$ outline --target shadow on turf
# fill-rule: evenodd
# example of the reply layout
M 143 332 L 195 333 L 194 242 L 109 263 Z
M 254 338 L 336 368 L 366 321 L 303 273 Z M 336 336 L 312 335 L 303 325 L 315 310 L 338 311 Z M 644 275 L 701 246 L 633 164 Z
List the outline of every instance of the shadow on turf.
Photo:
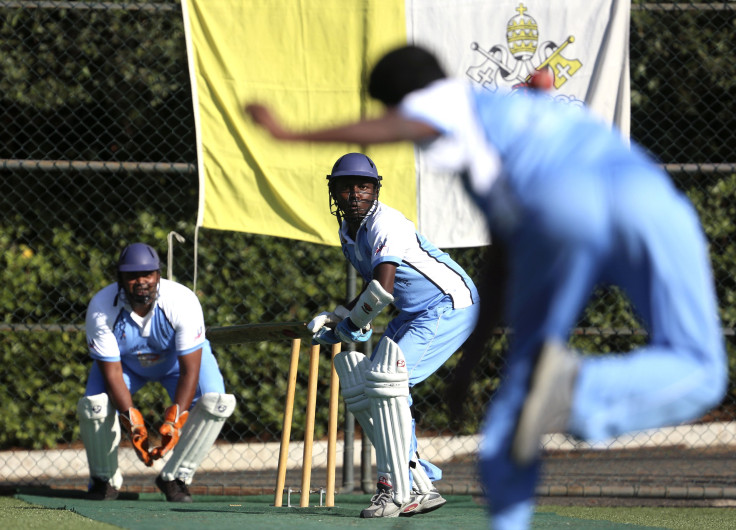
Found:
M 271 507 L 238 506 L 237 514 L 248 515 L 290 515 L 297 514 L 301 516 L 323 516 L 328 515 L 332 517 L 357 518 L 356 510 L 336 507 L 295 508 L 294 510 Z M 219 509 L 183 508 L 172 508 L 168 511 L 174 512 L 187 513 L 221 513 L 228 510 Z
M 42 497 L 58 498 L 81 499 L 86 499 L 86 492 L 82 490 L 71 490 L 57 489 L 46 486 L 0 486 L 0 496 L 12 496 L 18 494 L 32 495 Z M 118 497 L 118 500 L 139 500 L 139 494 L 130 492 L 121 492 Z

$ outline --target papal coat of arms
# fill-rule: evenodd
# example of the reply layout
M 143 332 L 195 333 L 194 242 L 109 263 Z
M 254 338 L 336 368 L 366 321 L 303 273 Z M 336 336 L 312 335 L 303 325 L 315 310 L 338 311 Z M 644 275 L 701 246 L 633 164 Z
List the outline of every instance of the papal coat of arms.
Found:
M 554 75 L 553 91 L 561 88 L 583 66 L 580 60 L 567 58 L 561 53 L 576 39 L 572 34 L 559 44 L 551 40 L 540 42 L 540 34 L 537 22 L 531 15 L 527 14 L 527 8 L 522 2 L 516 7 L 517 14 L 508 21 L 506 31 L 506 45 L 500 44 L 494 45 L 487 50 L 476 42 L 471 43 L 471 48 L 481 54 L 484 60 L 481 64 L 468 68 L 466 74 L 476 83 L 485 89 L 496 92 L 499 88 L 515 89 L 526 87 L 534 71 L 549 67 Z

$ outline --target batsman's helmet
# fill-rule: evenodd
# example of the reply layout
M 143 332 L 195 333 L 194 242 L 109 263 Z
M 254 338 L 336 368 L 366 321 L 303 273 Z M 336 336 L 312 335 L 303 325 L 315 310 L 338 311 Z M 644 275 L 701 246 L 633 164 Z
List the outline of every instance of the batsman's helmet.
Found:
M 373 199 L 374 203 L 378 200 L 378 196 L 381 185 L 382 176 L 379 175 L 375 164 L 369 157 L 361 153 L 349 153 L 340 157 L 333 166 L 331 173 L 327 175 L 329 191 L 330 206 L 330 210 L 332 214 L 337 216 L 339 224 L 342 220 L 344 214 L 337 205 L 335 190 L 335 182 L 339 179 L 345 177 L 367 177 L 375 180 L 375 195 Z
M 160 270 L 160 261 L 157 252 L 149 245 L 142 243 L 134 243 L 125 247 L 121 252 L 118 262 L 118 272 L 140 272 Z

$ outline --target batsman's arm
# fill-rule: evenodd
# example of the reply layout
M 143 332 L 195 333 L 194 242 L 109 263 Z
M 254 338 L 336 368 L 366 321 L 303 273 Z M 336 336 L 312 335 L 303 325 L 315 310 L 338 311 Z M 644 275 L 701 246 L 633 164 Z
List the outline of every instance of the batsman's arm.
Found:
M 393 294 L 394 288 L 395 277 L 397 269 L 397 265 L 393 263 L 385 262 L 377 265 L 373 271 L 373 279 L 375 279 L 387 293 Z
M 346 343 L 367 341 L 372 333 L 371 323 L 376 316 L 386 307 L 394 301 L 393 293 L 395 276 L 397 265 L 387 262 L 377 265 L 374 269 L 372 279 L 358 297 L 348 316 L 337 325 L 334 332 L 337 338 L 342 342 Z

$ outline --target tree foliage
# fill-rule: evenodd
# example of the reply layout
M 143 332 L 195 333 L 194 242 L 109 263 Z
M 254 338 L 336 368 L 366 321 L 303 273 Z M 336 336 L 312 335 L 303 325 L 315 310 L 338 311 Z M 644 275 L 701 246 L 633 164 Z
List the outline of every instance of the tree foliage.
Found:
M 164 260 L 168 233 L 175 230 L 188 240 L 175 248 L 172 275 L 193 288 L 195 224 L 199 187 L 194 174 L 167 172 L 66 170 L 41 166 L 28 169 L 0 168 L 0 250 L 3 262 L 0 271 L 0 343 L 4 369 L 0 376 L 0 447 L 42 448 L 78 440 L 76 402 L 83 393 L 90 362 L 83 332 L 85 309 L 92 294 L 115 278 L 114 263 L 122 246 L 136 239 L 154 244 Z M 130 3 L 89 3 L 84 10 L 64 7 L 24 9 L 0 3 L 0 159 L 150 162 L 196 164 L 194 123 L 181 16 L 176 2 Z M 717 7 L 690 11 L 682 1 L 673 3 L 684 9 L 633 9 L 631 27 L 632 136 L 665 163 L 697 163 L 736 162 L 736 70 L 733 58 L 736 10 Z M 196 291 L 202 303 L 207 325 L 302 320 L 344 301 L 346 267 L 339 249 L 250 234 L 199 230 Z M 215 348 L 228 390 L 236 395 L 239 404 L 223 433 L 229 440 L 270 439 L 280 432 L 288 364 L 288 344 L 264 343 Z M 736 175 L 695 173 L 672 175 L 698 208 L 708 236 L 724 326 L 733 327 L 736 320 L 735 243 Z M 457 360 L 457 355 L 413 392 L 420 430 L 474 433 L 497 382 L 508 337 L 502 336 L 491 342 L 469 391 L 469 419 L 461 423 L 448 417 L 443 393 Z M 644 343 L 647 336 L 622 333 L 640 326 L 626 299 L 617 289 L 600 288 L 579 324 L 599 332 L 573 336 L 572 345 L 590 352 L 623 351 Z M 166 399 L 160 386 L 149 385 L 134 398 L 150 424 L 158 422 Z M 464 249 L 451 252 L 475 279 L 482 273 L 483 249 Z M 294 437 L 302 433 L 306 395 L 297 391 Z M 320 395 L 326 395 L 330 361 L 321 355 Z M 317 436 L 324 434 L 327 406 L 318 408 Z M 300 364 L 300 386 L 305 387 L 307 360 L 304 353 Z M 384 313 L 376 325 L 384 327 L 390 315 Z M 736 355 L 729 337 L 729 355 L 736 365 Z

